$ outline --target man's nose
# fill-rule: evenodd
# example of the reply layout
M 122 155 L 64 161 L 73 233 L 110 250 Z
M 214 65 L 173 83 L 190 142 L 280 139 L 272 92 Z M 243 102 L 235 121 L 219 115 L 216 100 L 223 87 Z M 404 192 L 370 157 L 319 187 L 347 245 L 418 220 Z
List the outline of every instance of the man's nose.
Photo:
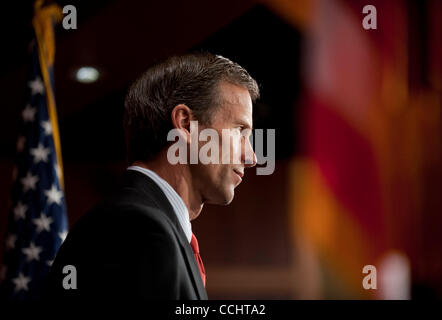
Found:
M 251 144 L 249 139 L 245 139 L 244 148 L 242 148 L 242 161 L 245 165 L 246 168 L 254 167 L 256 165 L 257 161 L 256 155 Z

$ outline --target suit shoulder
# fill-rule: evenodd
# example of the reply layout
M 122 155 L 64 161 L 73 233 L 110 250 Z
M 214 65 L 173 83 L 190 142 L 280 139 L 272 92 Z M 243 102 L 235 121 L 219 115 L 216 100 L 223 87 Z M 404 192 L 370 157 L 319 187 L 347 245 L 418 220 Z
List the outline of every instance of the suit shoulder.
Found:
M 83 215 L 70 231 L 66 240 L 73 238 L 81 238 L 101 242 L 100 238 L 106 239 L 106 241 L 118 241 L 118 238 L 133 239 L 146 239 L 154 235 L 162 234 L 169 238 L 174 238 L 174 229 L 173 224 L 165 213 L 158 208 L 154 204 L 131 197 L 119 197 L 108 199 L 100 203 Z

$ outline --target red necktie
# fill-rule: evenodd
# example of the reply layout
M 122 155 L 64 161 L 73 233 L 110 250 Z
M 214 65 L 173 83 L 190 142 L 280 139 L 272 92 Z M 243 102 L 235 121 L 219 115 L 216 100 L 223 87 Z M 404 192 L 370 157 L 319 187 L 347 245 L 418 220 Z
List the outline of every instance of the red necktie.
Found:
M 198 242 L 194 234 L 192 232 L 191 246 L 195 256 L 196 261 L 197 261 L 201 276 L 204 286 L 205 288 L 206 284 L 206 278 L 205 271 L 202 260 L 200 255 L 199 250 Z

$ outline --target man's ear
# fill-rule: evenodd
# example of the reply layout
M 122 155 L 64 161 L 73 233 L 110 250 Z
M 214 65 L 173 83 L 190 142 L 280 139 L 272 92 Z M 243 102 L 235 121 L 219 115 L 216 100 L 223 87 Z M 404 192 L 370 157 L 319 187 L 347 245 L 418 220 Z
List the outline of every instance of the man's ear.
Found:
M 192 119 L 193 121 L 192 114 L 192 113 L 190 109 L 187 105 L 183 104 L 179 104 L 174 107 L 171 113 L 171 118 L 172 124 L 174 129 L 178 129 L 178 130 L 184 139 L 190 144 L 190 123 Z

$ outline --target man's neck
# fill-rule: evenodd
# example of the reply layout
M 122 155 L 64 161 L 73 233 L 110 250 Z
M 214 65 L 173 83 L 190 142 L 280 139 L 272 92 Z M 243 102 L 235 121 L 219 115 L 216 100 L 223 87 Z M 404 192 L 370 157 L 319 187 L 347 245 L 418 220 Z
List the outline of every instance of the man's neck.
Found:
M 137 166 L 151 170 L 154 172 L 167 182 L 177 193 L 181 197 L 189 212 L 189 216 L 191 221 L 199 216 L 204 204 L 201 198 L 197 193 L 192 184 L 192 179 L 188 165 L 184 165 L 180 164 L 172 165 L 166 160 L 168 159 L 161 154 L 154 160 L 150 161 L 136 161 L 131 165 Z

